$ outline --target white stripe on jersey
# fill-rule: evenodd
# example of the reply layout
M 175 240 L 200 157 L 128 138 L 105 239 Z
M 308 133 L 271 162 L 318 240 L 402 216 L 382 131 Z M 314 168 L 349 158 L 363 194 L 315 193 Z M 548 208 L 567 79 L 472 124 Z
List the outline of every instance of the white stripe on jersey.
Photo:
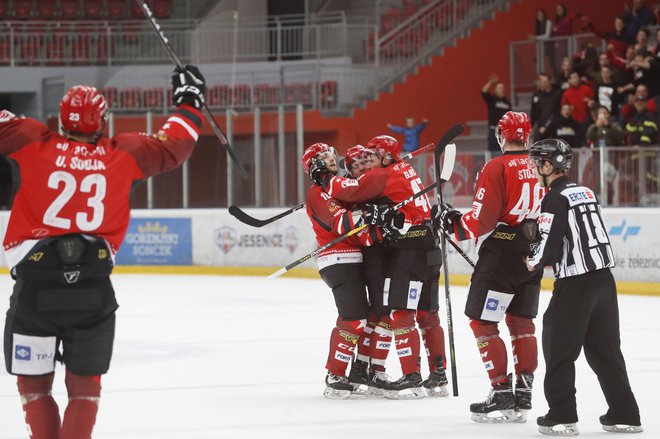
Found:
M 168 123 L 173 122 L 178 124 L 184 128 L 195 141 L 197 141 L 199 136 L 196 130 L 191 127 L 186 121 L 181 118 L 177 116 L 171 116 L 167 121 Z

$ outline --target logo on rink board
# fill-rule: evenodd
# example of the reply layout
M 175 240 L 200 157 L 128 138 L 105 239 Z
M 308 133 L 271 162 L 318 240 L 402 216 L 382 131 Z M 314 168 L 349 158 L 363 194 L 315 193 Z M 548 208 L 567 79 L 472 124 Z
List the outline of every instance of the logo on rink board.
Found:
M 131 218 L 124 243 L 117 255 L 117 263 L 128 265 L 192 265 L 192 218 Z
M 293 254 L 298 247 L 300 242 L 299 232 L 298 228 L 291 226 L 285 229 L 283 233 L 239 233 L 235 228 L 224 226 L 215 230 L 214 235 L 214 242 L 223 253 L 227 254 L 236 247 L 241 248 L 286 248 L 290 254 Z

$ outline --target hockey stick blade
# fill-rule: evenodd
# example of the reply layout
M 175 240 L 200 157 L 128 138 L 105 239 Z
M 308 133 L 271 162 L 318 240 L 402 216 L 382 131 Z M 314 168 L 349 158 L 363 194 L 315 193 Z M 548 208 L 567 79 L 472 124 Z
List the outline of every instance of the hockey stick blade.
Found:
M 456 154 L 456 143 L 448 143 L 445 148 L 443 162 L 442 170 L 440 174 L 441 179 L 440 183 L 449 181 L 453 172 L 455 162 Z
M 272 217 L 264 219 L 259 219 L 251 216 L 244 211 L 236 205 L 231 205 L 228 210 L 231 215 L 235 217 L 239 221 L 253 227 L 262 227 L 272 223 L 292 213 L 305 207 L 305 202 L 297 205 L 292 208 Z
M 229 155 L 234 165 L 243 179 L 247 180 L 248 176 L 247 172 L 238 158 L 218 124 L 205 101 L 202 104 L 202 112 L 210 125 L 216 136 Z M 174 63 L 182 71 L 185 67 L 174 51 L 149 7 L 144 0 L 135 0 L 144 13 L 147 20 L 155 31 L 166 51 Z

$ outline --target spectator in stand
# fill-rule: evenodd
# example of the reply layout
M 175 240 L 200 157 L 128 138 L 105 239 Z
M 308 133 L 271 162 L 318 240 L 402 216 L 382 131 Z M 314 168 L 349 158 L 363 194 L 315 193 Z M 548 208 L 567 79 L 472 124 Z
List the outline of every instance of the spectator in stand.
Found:
M 391 131 L 398 133 L 403 133 L 405 138 L 404 151 L 409 152 L 413 151 L 419 148 L 419 136 L 421 131 L 425 129 L 428 123 L 427 118 L 423 119 L 421 123 L 416 125 L 413 117 L 409 116 L 406 119 L 406 126 L 404 127 L 396 126 L 388 123 L 387 126 Z
M 556 87 L 563 91 L 569 88 L 570 84 L 569 83 L 569 78 L 570 74 L 573 70 L 572 62 L 568 57 L 564 57 L 561 64 L 560 71 L 559 75 L 556 77 L 555 82 Z
M 650 32 L 648 28 L 643 28 L 638 31 L 634 47 L 635 47 L 636 52 L 641 52 L 647 55 L 653 55 L 652 51 L 653 47 L 650 41 Z
M 660 27 L 658 27 L 656 31 L 655 44 L 655 45 L 652 50 L 652 54 L 656 57 L 656 59 L 660 58 Z M 660 3 L 658 6 L 659 10 L 660 8 Z
M 533 142 L 546 137 L 540 135 L 540 128 L 548 123 L 553 116 L 558 116 L 560 112 L 562 92 L 558 89 L 552 86 L 549 75 L 545 73 L 539 73 L 537 80 L 537 91 L 532 95 L 531 116 Z
M 608 66 L 601 66 L 601 80 L 597 81 L 594 87 L 594 100 L 597 105 L 606 107 L 613 117 L 618 117 L 619 113 L 620 96 L 617 91 L 618 89 L 618 85 L 613 78 L 612 69 Z
M 573 31 L 573 16 L 568 14 L 565 4 L 557 4 L 555 11 L 556 13 L 555 23 L 553 29 L 553 36 L 567 36 L 572 35 Z
M 626 3 L 624 3 L 625 12 L 623 16 L 624 21 L 626 24 L 626 33 L 629 39 L 634 40 L 636 37 L 639 30 L 643 27 L 648 26 L 653 23 L 653 14 L 649 8 L 645 4 L 644 0 L 632 0 L 632 8 Z
M 559 116 L 552 118 L 549 122 L 547 127 L 541 127 L 540 134 L 546 138 L 558 138 L 567 142 L 571 147 L 576 148 L 581 146 L 581 136 L 580 123 L 576 120 L 572 116 L 574 110 L 571 104 L 563 104 L 561 108 L 561 112 Z
M 489 131 L 488 134 L 488 151 L 500 153 L 501 149 L 495 135 L 495 130 L 498 123 L 504 114 L 512 109 L 512 105 L 505 95 L 505 87 L 496 74 L 492 74 L 489 78 L 486 84 L 482 87 L 481 94 L 487 106 Z M 493 94 L 490 93 L 490 89 L 495 85 Z
M 653 97 L 660 94 L 660 62 L 652 57 L 648 56 L 641 52 L 637 52 L 631 64 L 633 68 L 633 82 L 634 86 L 641 84 L 646 85 L 649 93 L 649 97 Z
M 607 107 L 601 105 L 598 109 L 598 115 L 594 123 L 590 125 L 587 131 L 585 140 L 588 145 L 593 147 L 616 146 L 620 146 L 625 144 L 625 133 L 622 127 L 617 123 L 610 119 L 610 113 Z
M 625 125 L 627 123 L 636 115 L 636 111 L 634 103 L 636 96 L 640 96 L 647 100 L 646 110 L 652 113 L 657 114 L 657 109 L 656 102 L 652 99 L 648 99 L 648 89 L 645 85 L 641 84 L 635 88 L 635 93 L 631 95 L 628 95 L 628 102 L 622 106 L 621 111 L 621 119 Z
M 609 67 L 613 79 L 617 84 L 621 84 L 623 79 L 623 74 L 622 70 L 612 65 L 609 58 L 607 53 L 601 53 L 598 58 L 598 70 L 595 75 L 596 82 L 602 82 L 602 76 L 601 72 L 604 67 Z
M 551 37 L 553 26 L 552 22 L 548 17 L 546 11 L 540 8 L 537 12 L 535 22 L 535 31 L 534 35 L 529 35 L 529 39 L 534 39 L 538 42 L 543 44 L 544 56 L 544 66 L 547 61 L 547 65 L 554 70 L 554 42 L 547 42 L 547 39 Z
M 562 98 L 562 105 L 569 104 L 573 107 L 573 118 L 581 123 L 585 120 L 588 110 L 593 104 L 593 89 L 582 83 L 581 82 L 578 72 L 572 71 L 569 77 L 569 88 L 564 91 Z
M 599 69 L 598 60 L 598 52 L 591 42 L 587 42 L 583 47 L 583 49 L 575 54 L 573 60 L 573 69 L 578 72 L 582 82 L 588 84 L 593 84 L 596 73 Z
M 614 31 L 603 32 L 595 27 L 586 16 L 585 19 L 589 30 L 601 38 L 604 39 L 608 47 L 613 51 L 615 55 L 622 58 L 625 56 L 625 52 L 628 45 L 633 44 L 633 40 L 629 38 L 625 30 L 625 23 L 622 17 L 616 17 L 614 21 Z
M 658 128 L 655 114 L 649 112 L 647 108 L 647 100 L 642 96 L 636 96 L 634 104 L 635 108 L 635 115 L 626 125 L 626 130 L 628 134 L 628 145 L 647 146 L 657 144 Z

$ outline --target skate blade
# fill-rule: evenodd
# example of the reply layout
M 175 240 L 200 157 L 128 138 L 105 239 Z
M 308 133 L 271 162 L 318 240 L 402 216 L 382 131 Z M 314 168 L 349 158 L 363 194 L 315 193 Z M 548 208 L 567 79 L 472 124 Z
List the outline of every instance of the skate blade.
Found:
M 411 399 L 423 399 L 426 395 L 424 391 L 421 387 L 416 387 L 399 391 L 395 390 L 385 390 L 383 396 L 388 399 L 400 400 Z M 400 393 L 405 392 L 407 393 Z
M 614 425 L 602 425 L 603 430 L 608 432 L 621 433 L 639 433 L 644 431 L 641 425 L 638 426 L 625 424 L 618 424 Z
M 426 395 L 430 397 L 445 397 L 449 396 L 449 392 L 448 391 L 447 386 L 439 386 L 441 387 L 428 388 L 424 388 Z
M 366 397 L 369 398 L 383 398 L 384 396 L 384 389 L 372 386 L 368 386 L 367 388 Z
M 552 427 L 546 426 L 539 426 L 539 432 L 546 435 L 563 436 L 577 436 L 579 433 L 576 423 L 567 423 L 565 424 L 558 424 Z
M 368 387 L 365 385 L 363 385 L 352 383 L 354 389 L 351 393 L 351 396 L 367 397 Z
M 525 423 L 527 420 L 527 416 L 528 410 L 524 409 L 516 409 L 515 411 L 517 418 L 517 420 L 513 422 L 521 423 Z
M 514 423 L 525 422 L 520 420 L 520 414 L 511 408 L 510 410 L 496 410 L 489 413 L 472 413 L 471 420 L 478 423 Z
M 323 394 L 325 398 L 330 399 L 336 400 L 347 399 L 350 397 L 352 392 L 349 390 L 341 390 L 335 389 L 328 387 L 327 386 Z

